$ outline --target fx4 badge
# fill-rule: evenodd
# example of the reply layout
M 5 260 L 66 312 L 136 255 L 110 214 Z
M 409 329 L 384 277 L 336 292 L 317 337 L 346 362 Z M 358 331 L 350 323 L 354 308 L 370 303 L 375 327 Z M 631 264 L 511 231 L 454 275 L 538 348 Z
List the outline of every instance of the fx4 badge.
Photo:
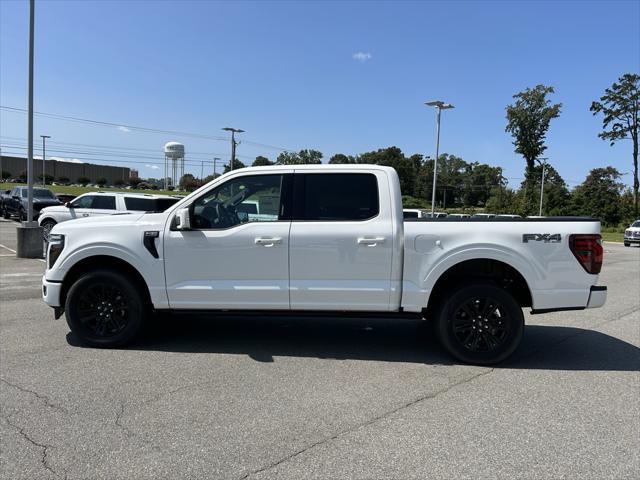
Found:
M 548 233 L 542 234 L 535 233 L 533 234 L 523 234 L 522 239 L 523 243 L 527 243 L 531 241 L 541 242 L 548 243 L 561 243 L 561 234 L 546 234 Z

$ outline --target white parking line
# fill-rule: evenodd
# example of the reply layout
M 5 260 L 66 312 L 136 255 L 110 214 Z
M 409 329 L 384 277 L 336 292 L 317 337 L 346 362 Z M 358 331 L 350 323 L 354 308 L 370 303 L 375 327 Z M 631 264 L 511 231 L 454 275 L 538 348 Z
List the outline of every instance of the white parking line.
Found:
M 0 244 L 0 247 L 10 251 L 11 252 L 15 254 L 16 252 L 16 251 L 4 245 Z

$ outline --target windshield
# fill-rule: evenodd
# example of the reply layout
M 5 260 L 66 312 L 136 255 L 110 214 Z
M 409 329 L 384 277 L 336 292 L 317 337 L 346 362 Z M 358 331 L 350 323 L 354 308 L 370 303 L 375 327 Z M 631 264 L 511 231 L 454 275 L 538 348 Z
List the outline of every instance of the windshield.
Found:
M 636 221 L 630 226 L 633 227 L 640 227 L 640 220 Z
M 54 198 L 53 193 L 50 191 L 46 189 L 39 188 L 35 188 L 34 190 L 33 188 L 33 197 L 36 198 Z M 28 194 L 28 190 L 23 188 L 22 192 L 22 196 L 23 198 L 27 198 Z

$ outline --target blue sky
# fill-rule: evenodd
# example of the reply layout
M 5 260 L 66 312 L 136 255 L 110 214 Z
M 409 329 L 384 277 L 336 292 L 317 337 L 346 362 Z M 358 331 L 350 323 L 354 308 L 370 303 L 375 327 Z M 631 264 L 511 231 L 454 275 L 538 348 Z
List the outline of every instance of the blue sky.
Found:
M 590 103 L 623 73 L 640 71 L 640 1 L 361 2 L 70 2 L 36 1 L 36 62 L 35 107 L 36 111 L 160 129 L 198 133 L 223 138 L 222 127 L 231 126 L 246 130 L 238 152 L 244 162 L 260 154 L 275 160 L 278 150 L 249 143 L 254 142 L 290 149 L 313 148 L 323 151 L 326 160 L 334 153 L 354 154 L 395 145 L 407 153 L 435 154 L 435 113 L 422 105 L 425 100 L 444 99 L 457 107 L 443 113 L 441 150 L 470 160 L 502 166 L 511 184 L 518 184 L 525 162 L 513 152 L 511 138 L 505 131 L 505 108 L 517 91 L 542 83 L 556 87 L 555 101 L 563 102 L 562 116 L 551 123 L 546 154 L 571 187 L 582 181 L 590 169 L 610 164 L 627 173 L 632 169 L 631 146 L 627 141 L 613 147 L 596 137 L 602 122 L 588 111 Z M 228 141 L 135 131 L 36 117 L 34 135 L 52 135 L 47 156 L 67 157 L 137 167 L 143 177 L 162 175 L 153 166 L 162 160 L 162 145 L 170 139 L 185 142 L 191 172 L 199 176 L 201 160 L 218 156 L 228 159 Z M 27 1 L 0 1 L 0 104 L 26 109 L 28 25 Z M 0 113 L 0 134 L 3 152 L 17 152 L 26 144 L 26 115 L 4 111 Z M 126 152 L 126 157 L 112 156 L 114 151 Z

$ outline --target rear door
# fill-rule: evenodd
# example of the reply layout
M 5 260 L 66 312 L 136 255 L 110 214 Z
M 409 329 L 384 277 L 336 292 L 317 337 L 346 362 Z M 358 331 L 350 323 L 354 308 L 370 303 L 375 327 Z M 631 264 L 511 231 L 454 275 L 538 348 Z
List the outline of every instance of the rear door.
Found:
M 384 171 L 364 172 L 360 170 L 342 173 L 326 173 L 301 170 L 294 175 L 294 210 L 289 240 L 290 284 L 290 301 L 292 310 L 390 311 L 390 299 L 393 250 L 393 230 L 388 180 Z

